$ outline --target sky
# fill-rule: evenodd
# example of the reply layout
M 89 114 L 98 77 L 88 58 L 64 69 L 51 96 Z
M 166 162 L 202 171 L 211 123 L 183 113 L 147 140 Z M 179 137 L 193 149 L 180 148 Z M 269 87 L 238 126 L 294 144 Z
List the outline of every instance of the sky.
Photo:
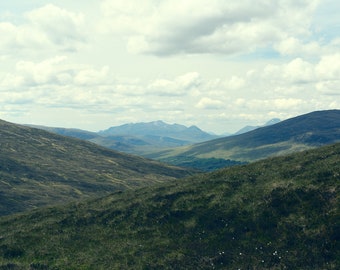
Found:
M 318 110 L 340 109 L 340 0 L 240 0 L 236 1 L 216 0 L 94 0 L 72 1 L 12 0 L 0 2 L 0 119 L 16 123 L 75 128 L 97 131 L 122 124 L 162 120 L 170 124 L 176 123 L 188 126 L 195 125 L 206 131 L 222 134 L 235 132 L 246 125 L 261 125 L 273 118 L 285 119 Z

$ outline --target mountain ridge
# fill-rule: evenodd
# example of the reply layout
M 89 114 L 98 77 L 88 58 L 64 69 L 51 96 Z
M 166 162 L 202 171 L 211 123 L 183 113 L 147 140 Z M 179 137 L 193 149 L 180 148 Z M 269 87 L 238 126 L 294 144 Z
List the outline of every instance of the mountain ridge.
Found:
M 317 111 L 287 119 L 276 124 L 258 128 L 243 134 L 230 136 L 179 148 L 170 149 L 146 155 L 147 157 L 179 165 L 180 162 L 176 163 L 176 159 L 180 160 L 183 159 L 190 160 L 205 159 L 216 158 L 244 162 L 249 162 L 275 155 L 280 155 L 303 150 L 335 142 L 340 141 L 340 110 L 328 110 L 324 111 Z
M 182 177 L 192 173 L 187 169 L 171 166 L 152 160 L 108 149 L 87 141 L 60 135 L 39 129 L 10 123 L 0 120 L 0 144 L 1 148 L 0 155 L 0 215 L 21 211 L 55 203 L 63 203 L 72 199 L 87 198 L 107 194 L 114 191 L 127 189 Z
M 118 126 L 114 126 L 102 131 L 98 132 L 98 134 L 106 136 L 109 135 L 128 135 L 145 136 L 150 135 L 162 137 L 171 137 L 175 139 L 186 141 L 190 141 L 194 142 L 208 140 L 217 137 L 203 131 L 198 127 L 193 125 L 189 127 L 176 123 L 172 124 L 168 124 L 161 120 L 147 122 L 131 123 Z
M 130 123 L 112 127 L 98 132 L 92 132 L 84 130 L 72 128 L 49 127 L 38 125 L 27 125 L 29 126 L 42 129 L 62 135 L 83 139 L 111 149 L 132 154 L 143 156 L 147 153 L 162 149 L 187 145 L 217 138 L 220 136 L 210 134 L 193 125 L 189 127 L 179 124 L 168 124 L 161 120 L 149 122 Z

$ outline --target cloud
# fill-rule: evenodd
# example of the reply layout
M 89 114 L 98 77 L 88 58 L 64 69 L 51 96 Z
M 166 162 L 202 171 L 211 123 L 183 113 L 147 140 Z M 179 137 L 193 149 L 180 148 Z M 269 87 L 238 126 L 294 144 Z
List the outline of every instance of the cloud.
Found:
M 57 49 L 67 51 L 75 51 L 82 44 L 86 42 L 84 22 L 84 16 L 81 14 L 73 13 L 52 4 L 48 4 L 44 6 L 26 13 L 21 21 L 16 23 L 8 21 L 0 22 L 0 33 L 1 37 L 0 44 L 0 48 L 3 54 L 15 56 L 17 54 L 25 50 L 25 56 L 27 55 L 27 51 L 40 54 L 44 51 L 51 49 Z
M 35 29 L 39 30 L 54 44 L 66 47 L 66 48 L 70 46 L 72 47 L 79 42 L 83 42 L 85 38 L 82 27 L 84 23 L 84 18 L 82 14 L 78 14 L 70 12 L 66 10 L 51 4 L 48 4 L 45 6 L 37 9 L 30 12 L 26 15 L 29 20 Z
M 340 53 L 328 55 L 322 57 L 318 63 L 315 68 L 318 81 L 316 85 L 316 89 L 323 94 L 330 95 L 340 95 Z
M 89 66 L 71 64 L 69 58 L 66 56 L 60 55 L 37 62 L 31 61 L 18 61 L 15 66 L 15 71 L 6 73 L 1 76 L 0 73 L 0 89 L 7 90 L 11 89 L 17 91 L 24 87 L 43 87 L 55 85 L 56 86 L 72 86 L 76 87 L 83 86 L 95 86 L 110 85 L 113 80 L 108 67 L 106 66 L 100 68 L 96 68 Z
M 67 58 L 64 56 L 58 56 L 53 58 L 45 60 L 41 62 L 37 63 L 29 61 L 19 61 L 16 66 L 16 69 L 21 76 L 28 85 L 35 84 L 35 85 L 44 84 L 49 84 L 58 83 L 58 78 L 57 74 L 60 70 L 59 64 L 63 62 Z
M 202 97 L 196 105 L 195 107 L 199 109 L 207 109 L 212 110 L 219 109 L 223 108 L 224 104 L 219 100 L 213 99 L 206 97 Z
M 173 79 L 157 79 L 153 81 L 147 86 L 145 94 L 151 94 L 159 96 L 180 96 L 189 95 L 195 91 L 199 87 L 201 83 L 201 79 L 200 75 L 196 72 L 190 72 L 179 76 Z
M 340 53 L 335 53 L 337 54 L 334 54 L 322 56 L 319 62 L 316 67 L 316 69 L 318 76 L 322 79 L 336 80 L 340 80 Z
M 294 38 L 301 35 L 309 35 L 308 28 L 311 22 L 311 15 L 314 11 L 319 1 L 312 1 L 302 0 L 296 1 L 286 0 L 273 2 L 263 0 L 257 1 L 255 6 L 253 1 L 245 0 L 230 2 L 219 0 L 189 0 L 184 2 L 177 0 L 164 0 L 160 1 L 152 0 L 135 1 L 107 0 L 102 3 L 103 18 L 101 25 L 109 31 L 123 33 L 127 36 L 128 48 L 134 53 L 147 53 L 159 55 L 170 55 L 184 53 L 193 54 L 210 53 L 234 54 L 251 52 L 261 47 L 271 46 L 273 44 L 279 43 L 288 38 Z M 279 46 L 281 51 L 290 51 L 286 43 Z
M 275 49 L 283 55 L 291 55 L 295 56 L 299 55 L 299 56 L 303 55 L 308 56 L 316 56 L 322 54 L 325 50 L 326 52 L 326 48 L 323 47 L 316 41 L 307 42 L 303 43 L 302 41 L 295 37 L 289 37 L 289 38 L 281 40 L 280 42 L 276 44 Z

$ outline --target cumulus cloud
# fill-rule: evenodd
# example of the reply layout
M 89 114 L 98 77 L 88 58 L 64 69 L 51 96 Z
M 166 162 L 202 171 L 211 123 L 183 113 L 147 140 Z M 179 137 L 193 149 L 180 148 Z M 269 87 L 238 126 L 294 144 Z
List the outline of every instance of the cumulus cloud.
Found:
M 340 78 L 340 53 L 335 53 L 337 54 L 334 54 L 322 56 L 320 62 L 316 65 L 316 70 L 320 78 L 325 79 L 329 79 L 331 80 Z
M 57 77 L 57 73 L 60 71 L 59 64 L 63 62 L 67 58 L 64 56 L 58 56 L 53 58 L 45 60 L 41 62 L 37 63 L 29 61 L 19 61 L 16 66 L 18 73 L 22 75 L 27 84 L 34 84 L 39 85 L 37 84 L 58 83 Z
M 311 22 L 311 15 L 314 11 L 319 1 L 309 1 L 305 0 L 293 1 L 289 0 L 279 1 L 267 1 L 263 0 L 257 1 L 255 6 L 253 1 L 245 0 L 230 2 L 219 0 L 189 0 L 184 2 L 177 0 L 164 0 L 160 1 L 150 0 L 137 1 L 107 0 L 102 3 L 103 20 L 101 26 L 110 31 L 125 33 L 128 39 L 128 46 L 131 51 L 138 53 L 148 53 L 160 55 L 168 55 L 182 53 L 196 54 L 201 53 L 221 53 L 225 54 L 246 53 L 252 51 L 257 48 L 279 43 L 288 38 L 308 34 L 308 27 Z M 280 44 L 281 51 L 289 51 L 288 45 Z
M 46 6 L 37 9 L 27 13 L 27 17 L 35 28 L 41 30 L 51 42 L 58 45 L 67 46 L 75 42 L 84 41 L 84 35 L 81 30 L 85 30 L 82 26 L 84 22 L 84 18 L 82 14 L 76 14 L 63 9 L 51 4 L 47 4 Z
M 73 51 L 77 49 L 79 45 L 85 43 L 86 39 L 84 34 L 85 30 L 84 23 L 84 15 L 71 12 L 51 4 L 47 4 L 47 5 L 29 12 L 24 15 L 24 20 L 19 23 L 15 23 L 10 21 L 5 21 L 0 23 L 0 36 L 1 34 L 0 47 L 3 54 L 13 54 L 24 49 L 41 53 L 43 50 L 52 49 L 71 50 Z
M 201 109 L 207 109 L 211 110 L 224 108 L 223 107 L 223 102 L 220 102 L 222 101 L 216 99 L 212 99 L 208 97 L 204 97 L 199 100 L 195 107 Z
M 162 96 L 178 96 L 189 95 L 198 88 L 201 83 L 200 75 L 196 72 L 190 72 L 179 76 L 173 79 L 158 79 L 154 80 L 147 86 L 145 94 L 150 94 Z

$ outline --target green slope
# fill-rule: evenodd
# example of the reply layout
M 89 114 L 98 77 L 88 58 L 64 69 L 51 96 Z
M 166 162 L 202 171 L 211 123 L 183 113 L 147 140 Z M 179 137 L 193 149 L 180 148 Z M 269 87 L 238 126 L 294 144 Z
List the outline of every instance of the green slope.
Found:
M 203 175 L 197 175 L 187 179 L 160 184 L 156 186 L 117 193 L 104 198 L 57 208 L 52 208 L 0 219 L 0 264 L 3 269 L 336 269 L 340 265 L 339 240 L 340 223 L 339 206 L 340 161 L 340 144 L 330 146 L 282 157 L 268 159 L 247 165 L 238 166 Z
M 161 160 L 172 164 L 181 165 L 184 159 L 188 165 L 188 160 L 192 160 L 194 167 L 205 169 L 206 168 L 194 165 L 200 160 L 204 161 L 208 164 L 210 159 L 214 158 L 218 159 L 245 162 L 253 161 L 265 158 L 271 156 L 276 156 L 308 149 L 340 141 L 340 110 L 329 110 L 327 111 L 318 111 L 296 117 L 280 122 L 276 124 L 264 127 L 239 135 L 214 140 L 179 148 L 171 149 L 154 153 L 146 156 L 151 158 Z
M 188 170 L 165 165 L 154 161 L 109 150 L 91 143 L 77 139 L 65 137 L 37 129 L 13 124 L 0 120 L 0 215 L 8 214 L 54 203 L 58 203 L 86 197 L 104 195 L 114 191 L 168 180 L 185 176 L 189 174 Z

